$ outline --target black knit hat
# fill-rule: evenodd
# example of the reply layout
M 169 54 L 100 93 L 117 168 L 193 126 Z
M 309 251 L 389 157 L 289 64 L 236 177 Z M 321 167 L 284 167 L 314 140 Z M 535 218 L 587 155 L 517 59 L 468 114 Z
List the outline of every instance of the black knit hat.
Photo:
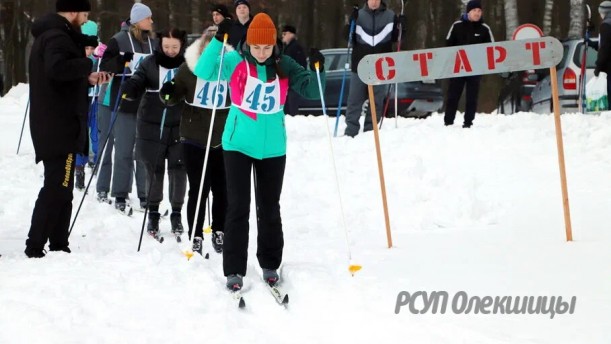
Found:
M 57 0 L 56 5 L 56 12 L 87 12 L 91 11 L 91 3 L 87 0 Z
M 236 7 L 236 8 L 240 5 L 246 5 L 249 9 L 250 10 L 251 8 L 249 2 L 246 0 L 234 0 L 234 7 Z
M 295 27 L 291 25 L 284 25 L 282 29 L 282 32 L 290 32 L 294 34 L 298 33 L 295 31 L 297 31 Z
M 479 0 L 470 0 L 467 5 L 466 10 L 467 13 L 476 8 L 482 9 L 481 1 Z
M 217 12 L 225 18 L 231 18 L 231 14 L 230 14 L 228 9 L 225 5 L 221 4 L 213 4 L 211 7 L 211 12 Z

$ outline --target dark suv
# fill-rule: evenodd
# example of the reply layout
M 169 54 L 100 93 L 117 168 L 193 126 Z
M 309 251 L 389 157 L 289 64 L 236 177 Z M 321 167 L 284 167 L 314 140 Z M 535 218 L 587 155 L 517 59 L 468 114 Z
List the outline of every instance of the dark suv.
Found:
M 432 112 L 440 111 L 443 105 L 443 95 L 441 85 L 439 81 L 432 81 L 428 82 L 407 82 L 398 84 L 398 115 L 405 117 L 428 117 Z M 339 97 L 344 69 L 346 63 L 350 64 L 350 56 L 346 54 L 346 48 L 339 48 L 337 49 L 325 49 L 320 51 L 325 57 L 326 84 L 325 95 L 325 102 L 327 109 L 327 114 L 331 116 L 335 116 L 338 107 Z M 320 100 L 313 101 L 313 100 L 302 99 L 299 109 L 300 114 L 322 114 L 322 109 Z M 346 79 L 344 94 L 342 99 L 341 110 L 345 113 L 348 95 L 349 94 L 350 66 L 348 66 L 349 70 Z M 390 117 L 394 116 L 394 90 L 390 92 L 388 108 L 386 116 Z

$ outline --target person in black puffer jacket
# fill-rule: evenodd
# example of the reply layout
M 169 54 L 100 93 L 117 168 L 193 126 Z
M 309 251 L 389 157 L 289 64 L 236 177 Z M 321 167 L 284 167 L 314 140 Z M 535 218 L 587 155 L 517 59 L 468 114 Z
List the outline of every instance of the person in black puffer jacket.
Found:
M 144 93 L 137 112 L 135 159 L 144 164 L 147 173 L 148 207 L 149 211 L 147 231 L 151 234 L 156 234 L 159 230 L 159 205 L 163 197 L 163 183 L 165 171 L 165 160 L 168 160 L 169 190 L 169 195 L 172 211 L 170 218 L 173 233 L 177 235 L 182 234 L 181 211 L 184 201 L 187 180 L 183 159 L 183 151 L 179 136 L 180 116 L 183 108 L 182 104 L 175 106 L 168 107 L 160 97 L 159 92 L 163 83 L 173 79 L 179 66 L 184 62 L 184 50 L 186 39 L 186 32 L 175 29 L 169 29 L 159 34 L 160 48 L 151 55 L 143 59 L 133 76 L 123 84 L 122 93 L 125 100 L 132 100 L 137 99 Z
M 494 37 L 489 26 L 483 22 L 482 15 L 482 7 L 479 0 L 472 0 L 468 2 L 466 12 L 458 21 L 454 22 L 448 33 L 446 40 L 447 46 L 455 46 L 488 43 L 494 42 Z M 481 76 L 469 76 L 450 79 L 447 95 L 445 116 L 444 117 L 444 122 L 446 126 L 453 125 L 459 102 L 463 89 L 466 83 L 466 105 L 463 128 L 469 128 L 472 126 L 477 106 L 480 81 Z
M 180 67 L 173 83 L 167 82 L 162 89 L 162 96 L 165 89 L 170 96 L 170 103 L 186 102 L 182 115 L 180 127 L 180 134 L 184 150 L 184 157 L 189 183 L 189 197 L 187 205 L 187 219 L 190 238 L 194 227 L 193 251 L 202 254 L 203 229 L 206 210 L 205 205 L 211 191 L 213 196 L 212 209 L 212 244 L 216 252 L 222 252 L 224 237 L 224 225 L 227 207 L 227 196 L 223 149 L 221 145 L 221 139 L 227 117 L 230 103 L 227 92 L 228 86 L 226 81 L 222 81 L 224 103 L 218 104 L 213 125 L 211 138 L 208 137 L 210 127 L 213 104 L 207 101 L 213 91 L 213 83 L 197 78 L 193 73 L 199 57 L 217 31 L 217 27 L 213 26 L 207 29 L 202 36 L 188 47 L 185 54 L 185 62 Z M 210 149 L 198 214 L 196 222 L 195 217 L 206 149 L 208 141 L 210 139 Z M 208 96 L 201 96 L 204 89 L 208 89 Z M 227 50 L 233 50 L 230 46 L 226 46 Z

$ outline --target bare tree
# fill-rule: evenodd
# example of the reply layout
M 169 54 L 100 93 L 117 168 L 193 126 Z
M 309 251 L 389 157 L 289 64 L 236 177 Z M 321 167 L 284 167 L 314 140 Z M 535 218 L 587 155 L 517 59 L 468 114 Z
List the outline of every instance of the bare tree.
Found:
M 519 21 L 518 19 L 517 2 L 516 0 L 504 0 L 504 8 L 505 18 L 506 30 L 506 34 L 505 38 L 510 39 L 513 35 L 514 31 L 517 29 Z
M 543 32 L 546 36 L 550 34 L 552 29 L 552 12 L 554 5 L 554 0 L 545 0 L 545 4 L 543 20 Z
M 583 0 L 570 0 L 570 23 L 569 28 L 568 37 L 581 37 L 583 32 L 584 12 L 584 7 Z

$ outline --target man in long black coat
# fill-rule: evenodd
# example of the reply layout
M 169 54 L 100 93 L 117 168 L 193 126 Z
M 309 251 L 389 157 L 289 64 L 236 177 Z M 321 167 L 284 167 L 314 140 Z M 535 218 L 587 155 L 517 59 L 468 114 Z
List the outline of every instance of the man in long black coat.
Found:
M 85 46 L 93 46 L 91 37 L 83 35 L 80 30 L 80 26 L 87 21 L 90 5 L 88 0 L 57 0 L 56 5 L 57 13 L 48 14 L 35 21 L 32 27 L 32 33 L 35 39 L 31 52 L 29 63 L 30 91 L 30 127 L 37 163 L 42 161 L 44 165 L 44 182 L 33 211 L 31 226 L 26 243 L 26 255 L 31 258 L 40 258 L 45 255 L 44 246 L 49 239 L 49 250 L 69 252 L 68 233 L 72 208 L 75 157 L 75 153 L 88 154 L 87 116 L 88 108 L 87 94 L 89 85 L 105 83 L 108 79 L 107 73 L 92 73 L 92 61 L 85 56 Z

